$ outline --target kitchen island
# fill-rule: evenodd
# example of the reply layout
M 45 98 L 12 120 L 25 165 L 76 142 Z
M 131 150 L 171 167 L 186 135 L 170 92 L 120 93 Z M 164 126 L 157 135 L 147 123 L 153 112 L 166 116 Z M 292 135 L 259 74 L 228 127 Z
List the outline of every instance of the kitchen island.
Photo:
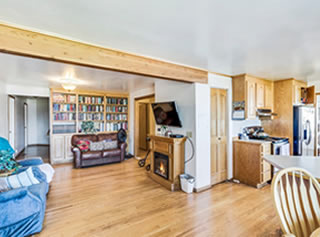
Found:
M 302 168 L 306 170 L 312 174 L 319 182 L 320 178 L 320 157 L 310 156 L 291 156 L 271 155 L 263 155 L 263 159 L 274 167 L 278 168 L 279 169 L 283 169 L 291 167 L 295 167 Z

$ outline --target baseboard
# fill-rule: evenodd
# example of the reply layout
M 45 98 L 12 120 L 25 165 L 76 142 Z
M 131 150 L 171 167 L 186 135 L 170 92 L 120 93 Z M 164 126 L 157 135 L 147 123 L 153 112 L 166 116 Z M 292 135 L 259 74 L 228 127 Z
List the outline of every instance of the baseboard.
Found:
M 213 186 L 210 185 L 205 186 L 200 188 L 194 188 L 194 191 L 198 193 L 204 191 L 205 191 L 211 188 Z
M 37 146 L 49 146 L 49 144 L 29 144 L 28 147 Z
M 15 157 L 16 160 L 25 150 L 25 148 L 23 148 L 20 152 L 19 151 Z

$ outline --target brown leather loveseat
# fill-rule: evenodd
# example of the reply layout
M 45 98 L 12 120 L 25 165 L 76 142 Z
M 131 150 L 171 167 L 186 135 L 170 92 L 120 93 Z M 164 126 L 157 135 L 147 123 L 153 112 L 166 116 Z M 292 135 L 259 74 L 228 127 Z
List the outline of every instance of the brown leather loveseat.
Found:
M 117 138 L 117 133 L 108 133 L 110 134 L 87 135 L 78 134 L 73 136 L 71 140 L 72 146 L 72 151 L 74 155 L 74 167 L 77 168 L 92 166 L 97 165 L 113 163 L 118 162 L 122 162 L 125 157 L 125 152 L 127 145 L 126 143 L 120 143 Z M 87 151 L 81 151 L 77 144 L 82 141 L 94 142 L 105 141 L 117 141 L 117 147 L 114 149 L 94 151 L 89 150 Z

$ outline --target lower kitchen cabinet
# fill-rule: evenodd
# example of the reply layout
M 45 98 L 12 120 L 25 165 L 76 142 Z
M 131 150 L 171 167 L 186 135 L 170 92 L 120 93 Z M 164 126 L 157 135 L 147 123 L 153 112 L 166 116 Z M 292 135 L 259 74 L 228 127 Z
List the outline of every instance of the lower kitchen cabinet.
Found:
M 73 158 L 73 154 L 71 150 L 71 141 L 72 135 L 68 134 L 66 135 L 61 134 L 57 135 L 52 135 L 50 139 L 51 139 L 50 146 L 50 158 L 51 164 L 66 163 L 72 162 Z
M 271 178 L 271 165 L 263 160 L 263 155 L 271 154 L 271 144 L 270 142 L 251 140 L 233 140 L 233 177 L 241 183 L 245 184 L 259 188 L 265 185 Z

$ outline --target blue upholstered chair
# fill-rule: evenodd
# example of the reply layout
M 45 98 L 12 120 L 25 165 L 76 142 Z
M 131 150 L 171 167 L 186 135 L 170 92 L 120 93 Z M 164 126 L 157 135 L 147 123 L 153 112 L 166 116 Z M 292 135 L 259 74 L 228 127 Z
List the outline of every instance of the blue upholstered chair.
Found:
M 8 191 L 0 193 L 0 236 L 8 236 L 15 237 L 28 236 L 40 232 L 42 229 L 46 206 L 46 196 L 50 186 L 45 182 L 46 178 L 45 174 L 41 172 L 39 168 L 34 167 L 43 163 L 42 158 L 36 158 L 34 159 L 29 159 L 18 161 L 23 167 L 24 169 L 33 165 L 33 172 L 36 173 L 37 179 L 43 182 L 26 187 L 12 189 Z M 14 152 L 7 139 L 0 137 L 0 150 L 8 150 L 14 153 Z

